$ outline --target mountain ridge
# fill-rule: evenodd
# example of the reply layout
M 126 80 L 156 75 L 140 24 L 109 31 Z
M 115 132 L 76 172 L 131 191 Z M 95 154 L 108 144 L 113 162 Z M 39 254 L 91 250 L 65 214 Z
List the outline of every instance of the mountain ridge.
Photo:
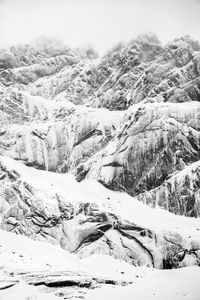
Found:
M 121 260 L 120 271 L 123 263 L 127 263 L 135 267 L 165 269 L 180 268 L 200 265 L 200 228 L 199 220 L 200 212 L 200 43 L 187 36 L 174 40 L 163 47 L 154 33 L 147 33 L 140 36 L 127 43 L 119 43 L 100 58 L 94 49 L 73 49 L 53 40 L 42 38 L 29 45 L 23 45 L 0 51 L 0 228 L 35 240 L 35 246 L 40 240 L 53 244 L 56 249 L 61 247 L 68 257 L 77 256 L 84 260 L 96 260 L 95 255 L 105 257 L 114 265 L 114 259 Z M 36 274 L 28 275 L 26 270 L 24 277 L 18 272 L 12 271 L 28 284 L 42 285 L 47 293 L 50 284 L 59 287 L 54 292 L 70 298 L 67 291 L 62 294 L 61 288 L 70 284 L 92 288 L 102 284 L 129 285 L 134 286 L 127 280 L 118 282 L 111 278 L 93 279 L 91 274 L 79 280 L 55 273 L 53 264 L 48 271 L 48 277 L 45 281 L 42 269 Z M 8 270 L 4 264 L 3 269 L 3 288 L 12 285 L 20 287 L 18 279 L 12 280 Z M 22 262 L 20 256 L 16 258 L 19 267 Z M 9 261 L 15 260 L 10 252 Z M 189 275 L 183 272 L 183 280 Z M 55 251 L 60 259 L 64 256 Z M 21 237 L 21 241 L 26 245 L 26 240 Z M 3 250 L 8 251 L 4 242 Z M 81 289 L 80 294 L 86 296 Z

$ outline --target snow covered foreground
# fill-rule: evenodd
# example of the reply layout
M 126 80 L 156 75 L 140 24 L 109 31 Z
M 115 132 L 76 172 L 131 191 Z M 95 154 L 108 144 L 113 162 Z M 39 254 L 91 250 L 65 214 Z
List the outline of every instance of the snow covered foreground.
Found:
M 98 300 L 103 299 L 107 300 L 111 299 L 120 300 L 133 300 L 131 299 L 140 300 L 200 300 L 200 291 L 199 280 L 200 272 L 199 268 L 193 267 L 176 270 L 166 270 L 164 271 L 152 270 L 148 272 L 141 277 L 135 279 L 134 283 L 127 287 L 119 287 L 115 289 L 109 287 L 105 287 L 100 290 L 94 291 L 90 291 L 88 294 L 87 300 Z
M 136 299 L 141 300 L 182 300 L 199 300 L 200 292 L 199 277 L 200 279 L 200 268 L 196 267 L 189 267 L 180 269 L 168 270 L 157 270 L 145 267 L 134 267 L 124 262 L 115 259 L 109 256 L 97 255 L 81 260 L 63 250 L 58 247 L 42 242 L 34 241 L 22 236 L 0 230 L 1 267 L 0 278 L 0 299 L 5 300 L 18 299 L 22 300 L 43 299 L 76 299 L 81 298 L 89 300 L 96 299 L 103 299 L 107 300 L 111 299 L 126 300 Z M 92 279 L 94 284 L 92 289 L 80 288 L 73 291 L 71 287 L 62 287 L 41 289 L 42 286 L 34 284 L 35 277 L 43 275 L 47 277 L 50 274 L 60 276 L 63 280 L 67 280 L 66 272 L 73 278 L 80 280 L 87 279 Z M 114 285 L 106 284 L 103 280 L 111 279 L 116 280 Z M 101 280 L 102 284 L 96 285 L 94 278 Z M 33 283 L 29 282 L 32 277 Z M 66 298 L 60 297 L 65 294 Z

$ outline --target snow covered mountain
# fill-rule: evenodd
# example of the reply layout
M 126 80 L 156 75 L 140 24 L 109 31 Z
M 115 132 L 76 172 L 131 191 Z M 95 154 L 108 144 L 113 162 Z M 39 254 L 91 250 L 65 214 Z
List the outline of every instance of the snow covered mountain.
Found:
M 52 292 L 64 299 L 75 297 L 59 290 L 73 281 L 72 286 L 92 287 L 100 284 L 102 292 L 111 293 L 103 286 L 108 283 L 116 285 L 116 290 L 125 288 L 117 285 L 131 285 L 126 288 L 133 295 L 137 295 L 131 280 L 124 275 L 123 266 L 131 272 L 131 279 L 142 272 L 145 277 L 141 282 L 151 281 L 153 269 L 168 269 L 186 267 L 186 271 L 175 270 L 167 271 L 174 276 L 179 272 L 184 280 L 190 274 L 199 274 L 199 268 L 189 266 L 200 266 L 200 60 L 200 43 L 187 36 L 173 41 L 163 47 L 154 34 L 144 34 L 126 44 L 121 43 L 99 58 L 93 49 L 71 49 L 60 42 L 44 38 L 40 38 L 27 45 L 16 46 L 0 50 L 0 223 L 3 251 L 0 255 L 6 259 L 6 263 L 2 264 L 2 289 L 5 288 L 5 297 L 9 297 L 6 290 L 13 289 L 13 293 L 24 290 L 21 280 L 27 284 L 47 286 L 51 281 L 56 288 Z M 19 258 L 24 257 L 23 248 L 19 257 L 12 256 L 18 239 L 23 244 L 32 243 L 32 247 L 49 248 L 58 259 L 72 261 L 70 267 L 51 265 L 52 256 L 47 259 L 47 264 L 34 271 L 30 259 L 37 260 L 36 256 L 32 251 L 28 260 Z M 108 264 L 117 265 L 120 273 L 120 280 L 115 279 L 116 274 L 97 267 L 96 271 L 99 275 L 94 278 L 91 262 L 96 264 L 107 259 Z M 74 267 L 76 258 L 80 264 L 85 260 L 87 264 L 72 274 L 77 279 L 67 278 Z M 196 287 L 190 285 L 187 299 L 198 299 Z M 11 231 L 16 234 L 26 236 L 37 241 L 33 242 L 5 231 Z M 6 238 L 14 241 L 11 248 L 7 249 Z M 26 275 L 22 276 L 19 269 L 26 265 Z M 41 276 L 42 272 L 48 272 L 48 282 Z M 154 276 L 166 276 L 165 271 L 160 271 Z M 93 300 L 95 294 L 85 295 L 80 295 Z M 56 246 L 48 246 L 40 241 L 50 243 Z M 52 279 L 59 273 L 58 282 Z M 10 266 L 16 259 L 17 265 Z M 174 288 L 172 298 L 177 293 Z M 145 293 L 140 299 L 146 299 Z

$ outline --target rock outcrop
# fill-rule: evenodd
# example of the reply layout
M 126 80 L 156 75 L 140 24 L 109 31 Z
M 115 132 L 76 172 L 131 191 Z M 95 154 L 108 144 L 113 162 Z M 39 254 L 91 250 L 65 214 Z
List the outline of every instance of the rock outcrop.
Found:
M 181 171 L 173 175 L 168 179 L 160 186 L 147 192 L 138 195 L 138 200 L 142 201 L 145 203 L 154 207 L 158 205 L 176 214 L 180 214 L 193 217 L 199 217 L 199 213 L 200 205 L 199 199 L 200 168 L 200 163 L 199 161 L 190 165 Z
M 125 114 L 125 124 L 112 141 L 106 148 L 86 162 L 83 166 L 84 172 L 87 173 L 87 178 L 94 178 L 111 188 L 117 190 L 123 190 L 134 196 L 144 191 L 147 191 L 160 185 L 170 176 L 176 172 L 180 171 L 192 163 L 199 160 L 200 146 L 200 134 L 199 130 L 200 126 L 200 103 L 194 102 L 187 108 L 184 103 L 178 104 L 171 103 L 149 104 L 144 104 L 128 109 Z
M 81 257 L 86 257 L 92 254 L 107 254 L 130 263 L 136 266 L 145 265 L 158 268 L 169 268 L 177 265 L 182 266 L 187 265 L 187 260 L 192 260 L 193 264 L 199 264 L 200 255 L 199 230 L 199 220 L 175 216 L 167 212 L 150 208 L 124 193 L 110 191 L 94 181 L 86 181 L 78 184 L 72 176 L 63 174 L 57 174 L 46 171 L 37 170 L 23 165 L 5 157 L 1 157 L 0 161 L 1 169 L 1 228 L 6 230 L 25 235 L 38 240 L 48 241 L 54 244 L 58 244 L 64 249 Z

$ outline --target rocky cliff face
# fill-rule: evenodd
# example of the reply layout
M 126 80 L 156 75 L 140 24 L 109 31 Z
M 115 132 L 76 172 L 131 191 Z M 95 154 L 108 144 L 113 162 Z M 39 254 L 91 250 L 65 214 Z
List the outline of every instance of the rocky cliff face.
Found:
M 163 47 L 154 34 L 141 36 L 127 44 L 119 44 L 101 58 L 97 58 L 77 49 L 73 50 L 54 41 L 39 39 L 35 44 L 17 47 L 12 47 L 8 52 L 2 51 L 0 59 L 1 63 L 1 128 L 0 151 L 2 155 L 6 155 L 23 162 L 27 165 L 42 169 L 59 172 L 72 172 L 79 182 L 85 178 L 94 178 L 109 188 L 116 190 L 123 190 L 133 196 L 137 196 L 160 186 L 166 185 L 168 178 L 188 167 L 192 163 L 199 161 L 200 153 L 199 131 L 200 125 L 200 84 L 200 45 L 189 37 L 178 39 Z M 181 209 L 163 201 L 158 201 L 160 205 L 177 214 L 191 215 L 195 216 L 199 215 L 198 203 L 199 199 L 195 188 L 195 196 L 188 196 L 194 192 L 187 187 L 186 200 L 182 201 L 185 208 Z
M 83 257 L 96 253 L 105 253 L 124 260 L 134 265 L 146 265 L 162 268 L 192 264 L 199 264 L 199 227 L 197 219 L 174 216 L 160 209 L 164 208 L 173 214 L 199 218 L 200 209 L 200 45 L 187 36 L 173 41 L 163 47 L 154 34 L 140 36 L 127 44 L 119 44 L 99 59 L 93 50 L 87 51 L 72 49 L 54 41 L 41 39 L 30 45 L 15 47 L 0 51 L 0 150 L 1 228 L 41 240 L 47 240 Z M 146 207 L 143 203 L 148 204 L 151 208 Z

